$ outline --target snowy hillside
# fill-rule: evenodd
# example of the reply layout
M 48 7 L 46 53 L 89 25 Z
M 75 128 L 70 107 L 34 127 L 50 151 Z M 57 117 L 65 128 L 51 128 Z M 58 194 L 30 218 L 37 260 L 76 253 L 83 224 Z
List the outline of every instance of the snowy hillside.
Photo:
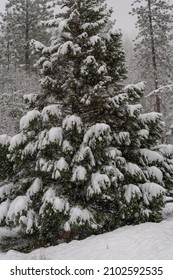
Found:
M 51 260 L 49 259 L 70 260 L 100 260 L 117 259 L 121 260 L 126 259 L 147 259 L 145 260 L 156 259 L 173 260 L 173 215 L 160 223 L 146 223 L 135 226 L 126 226 L 109 233 L 93 236 L 81 241 L 73 241 L 69 243 L 64 243 L 57 246 L 53 246 L 46 248 L 40 248 L 28 254 L 20 253 L 12 250 L 6 253 L 0 253 L 0 259 L 11 259 L 15 260 L 20 259 L 44 259 Z M 167 204 L 167 212 L 173 211 L 173 204 Z M 4 234 L 1 229 L 0 235 Z

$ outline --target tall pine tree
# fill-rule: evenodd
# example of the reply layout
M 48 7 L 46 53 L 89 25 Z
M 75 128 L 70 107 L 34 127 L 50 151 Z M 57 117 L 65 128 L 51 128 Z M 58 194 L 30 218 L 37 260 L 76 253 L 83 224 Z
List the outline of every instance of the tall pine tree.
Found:
M 5 225 L 20 227 L 22 231 L 30 235 L 34 234 L 34 240 L 39 241 L 42 245 L 59 243 L 59 241 L 83 238 L 91 234 L 109 231 L 123 225 L 148 221 L 160 221 L 166 184 L 166 176 L 170 175 L 171 171 L 165 169 L 164 157 L 158 151 L 152 151 L 152 147 L 158 143 L 162 129 L 162 122 L 161 115 L 157 113 L 141 114 L 142 106 L 138 103 L 143 94 L 144 84 L 130 85 L 123 89 L 121 83 L 126 76 L 125 55 L 122 49 L 121 34 L 116 32 L 110 18 L 112 10 L 107 10 L 104 0 L 64 0 L 57 2 L 66 9 L 55 22 L 57 29 L 55 36 L 51 39 L 51 47 L 45 47 L 37 42 L 37 47 L 42 48 L 42 55 L 37 64 L 40 65 L 42 77 L 41 81 L 42 89 L 41 93 L 28 95 L 27 100 L 31 107 L 27 114 L 21 118 L 19 134 L 15 135 L 7 144 L 10 153 L 8 157 L 14 164 L 15 174 L 10 182 L 1 183 L 0 192 L 0 209 L 3 213 L 1 220 Z
M 162 85 L 167 84 L 170 80 L 173 74 L 171 65 L 172 63 L 171 56 L 172 58 L 171 40 L 172 36 L 171 32 L 172 26 L 172 12 L 173 6 L 168 3 L 170 1 L 160 0 L 135 0 L 132 5 L 132 15 L 137 15 L 137 20 L 136 25 L 139 30 L 138 37 L 137 35 L 135 48 L 138 61 L 139 66 L 140 64 L 142 77 L 150 84 L 150 90 L 158 89 Z M 156 95 L 155 108 L 158 112 L 161 112 L 161 101 L 159 95 Z

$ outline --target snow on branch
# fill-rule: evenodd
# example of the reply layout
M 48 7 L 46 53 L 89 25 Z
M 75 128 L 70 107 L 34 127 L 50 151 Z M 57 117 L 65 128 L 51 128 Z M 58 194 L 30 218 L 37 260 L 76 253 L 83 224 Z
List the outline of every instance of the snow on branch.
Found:
M 0 187 L 0 199 L 5 199 L 3 198 L 8 197 L 8 195 L 9 195 L 11 191 L 14 186 L 13 183 L 8 183 L 10 184 L 4 184 L 4 185 Z
M 83 124 L 81 118 L 75 115 L 69 115 L 65 117 L 63 121 L 63 129 L 67 130 L 65 131 L 73 130 L 75 128 L 77 129 L 78 133 L 81 133 Z
M 162 114 L 157 112 L 149 112 L 151 113 L 146 113 L 140 114 L 139 119 L 145 124 L 152 122 L 154 122 L 154 123 L 158 121 L 158 120 L 162 120 Z
M 45 47 L 45 45 L 40 42 L 36 40 L 32 39 L 30 42 L 30 44 L 31 48 L 32 48 L 37 51 L 42 51 Z
M 10 142 L 9 151 L 11 151 L 17 147 L 18 147 L 26 141 L 26 136 L 22 133 L 20 133 L 15 135 L 11 138 Z
M 8 210 L 10 205 L 10 201 L 8 198 L 7 200 L 1 203 L 0 206 L 0 222 L 4 220 L 8 212 Z
M 125 92 L 127 90 L 136 90 L 141 91 L 145 90 L 145 84 L 147 84 L 143 81 L 144 82 L 140 82 L 136 84 L 130 84 L 124 87 Z
M 143 195 L 144 200 L 147 206 L 148 204 L 149 206 L 150 201 L 152 201 L 154 197 L 155 197 L 165 194 L 165 189 L 161 186 L 153 182 L 151 183 L 146 183 L 142 184 L 139 186 L 141 191 Z
M 10 221 L 14 222 L 15 225 L 16 223 L 16 217 L 20 214 L 24 214 L 28 209 L 30 201 L 29 197 L 25 196 L 19 196 L 15 198 L 11 203 L 8 210 L 7 217 L 7 222 L 12 222 Z
M 144 159 L 145 157 L 145 159 L 148 165 L 149 164 L 155 162 L 162 162 L 160 163 L 164 162 L 164 160 L 163 156 L 158 153 L 159 152 L 149 150 L 149 149 L 144 148 L 139 150 L 140 154 Z
M 51 104 L 53 105 L 49 105 L 45 107 L 44 108 L 41 113 L 42 117 L 44 122 L 48 122 L 50 118 L 50 116 L 56 116 L 58 120 L 62 115 L 62 113 L 59 105 L 55 104 Z
M 20 121 L 20 127 L 21 131 L 23 129 L 27 129 L 32 122 L 37 119 L 39 119 L 40 115 L 41 115 L 39 111 L 34 109 L 34 110 L 27 112 L 27 114 L 22 117 Z
M 6 134 L 2 134 L 4 135 L 0 135 L 0 145 L 4 146 L 8 145 L 11 139 L 11 137 Z
M 110 134 L 111 132 L 110 126 L 104 123 L 98 123 L 89 128 L 87 132 L 86 132 L 84 136 L 83 143 L 84 143 L 90 146 L 95 146 L 96 142 L 96 139 L 100 141 L 103 140 L 109 141 L 111 138 Z
M 73 224 L 84 225 L 87 221 L 89 224 L 94 220 L 92 214 L 86 209 L 85 208 L 83 209 L 79 206 L 78 205 L 73 207 L 72 207 L 70 211 L 70 218 L 68 222 L 70 223 L 68 224 Z
M 173 85 L 165 85 L 167 86 L 162 86 L 157 89 L 154 90 L 147 95 L 146 94 L 146 98 L 150 97 L 151 96 L 159 93 L 163 90 L 169 89 L 167 90 L 173 90 Z
M 125 191 L 125 198 L 128 203 L 130 203 L 131 199 L 137 196 L 140 197 L 142 196 L 141 192 L 138 186 L 134 185 L 135 184 L 130 184 L 128 185 L 124 185 L 123 187 Z
M 109 188 L 111 185 L 111 183 L 109 177 L 105 174 L 101 174 L 97 172 L 98 173 L 93 173 L 91 179 L 91 185 L 89 186 L 87 192 L 88 190 L 88 195 L 91 196 L 96 193 L 98 194 L 102 193 L 102 190 L 105 189 Z

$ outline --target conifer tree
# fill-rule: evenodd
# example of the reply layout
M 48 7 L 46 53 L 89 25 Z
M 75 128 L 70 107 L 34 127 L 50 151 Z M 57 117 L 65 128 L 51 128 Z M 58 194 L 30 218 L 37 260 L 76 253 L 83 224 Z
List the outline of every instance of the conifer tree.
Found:
M 104 0 L 64 0 L 58 2 L 65 10 L 54 23 L 57 27 L 56 35 L 52 38 L 50 47 L 45 47 L 37 42 L 37 47 L 42 50 L 42 55 L 37 63 L 41 70 L 42 77 L 41 81 L 42 89 L 41 93 L 28 95 L 27 100 L 31 110 L 20 119 L 20 132 L 11 139 L 9 145 L 9 157 L 14 163 L 15 174 L 11 183 L 8 187 L 8 195 L 2 191 L 5 187 L 1 184 L 0 190 L 0 209 L 4 212 L 3 221 L 8 226 L 19 226 L 23 232 L 30 235 L 34 234 L 34 239 L 42 245 L 55 244 L 63 240 L 80 239 L 94 233 L 100 233 L 112 230 L 120 226 L 148 221 L 160 221 L 165 192 L 164 172 L 165 168 L 163 155 L 156 151 L 152 151 L 152 147 L 158 143 L 162 129 L 162 119 L 159 113 L 142 114 L 142 107 L 139 103 L 144 89 L 144 83 L 128 86 L 123 89 L 121 85 L 122 81 L 126 76 L 125 55 L 122 49 L 121 34 L 116 32 L 110 18 L 112 10 L 107 10 Z M 165 174 L 171 174 L 170 170 L 166 170 Z
M 132 15 L 137 15 L 137 19 L 136 26 L 139 30 L 138 37 L 137 35 L 135 49 L 138 60 L 138 65 L 140 65 L 142 77 L 150 84 L 150 90 L 158 89 L 162 85 L 166 85 L 170 80 L 172 76 L 172 66 L 171 68 L 172 61 L 171 56 L 172 58 L 171 40 L 172 36 L 171 32 L 172 26 L 172 16 L 171 12 L 173 7 L 168 1 L 162 0 L 135 0 L 132 5 Z M 161 112 L 162 110 L 161 105 L 161 101 L 159 95 L 156 95 L 155 108 L 156 111 Z
M 33 64 L 33 59 L 35 58 L 31 54 L 30 40 L 35 39 L 40 40 L 44 43 L 48 42 L 50 36 L 45 28 L 41 23 L 45 20 L 49 20 L 52 14 L 52 10 L 47 8 L 47 0 L 7 0 L 5 8 L 5 12 L 1 15 L 2 19 L 1 26 L 1 35 L 4 51 L 5 62 L 9 70 L 12 65 L 16 67 L 22 67 L 26 70 L 29 70 Z M 4 60 L 0 63 L 4 64 Z

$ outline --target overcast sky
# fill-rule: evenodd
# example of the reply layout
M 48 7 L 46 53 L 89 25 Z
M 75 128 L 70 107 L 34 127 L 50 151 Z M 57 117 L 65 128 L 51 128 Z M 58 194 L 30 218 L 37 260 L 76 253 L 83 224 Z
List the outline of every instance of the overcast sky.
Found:
M 127 34 L 125 35 L 133 36 L 138 32 L 136 31 L 135 30 L 135 18 L 127 13 L 132 10 L 131 9 L 131 3 L 135 0 L 106 0 L 106 4 L 107 2 L 108 6 L 113 7 L 114 11 L 113 17 L 116 19 L 116 27 L 121 29 L 123 33 Z M 0 11 L 3 11 L 5 4 L 6 0 L 0 0 Z M 173 0 L 166 0 L 169 2 L 173 4 Z

